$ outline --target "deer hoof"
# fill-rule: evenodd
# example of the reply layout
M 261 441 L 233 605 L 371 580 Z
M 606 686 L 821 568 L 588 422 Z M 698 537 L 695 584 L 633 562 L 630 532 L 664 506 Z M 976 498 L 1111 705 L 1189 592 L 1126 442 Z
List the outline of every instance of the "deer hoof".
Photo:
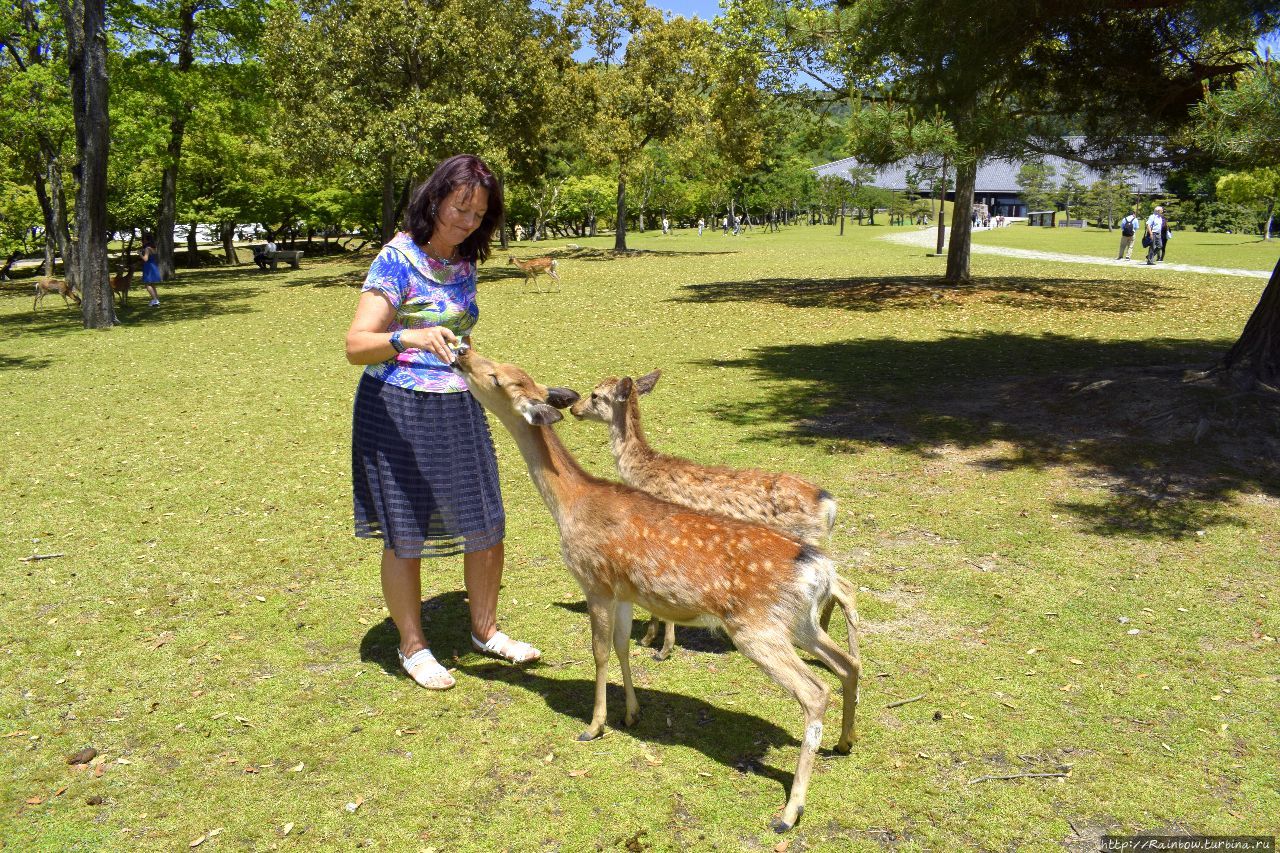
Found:
M 590 730 L 586 730 L 577 737 L 577 741 L 582 742 L 588 742 L 596 739 L 601 736 L 602 733 L 594 733 Z
M 640 716 L 638 712 L 634 714 L 629 714 L 624 717 L 624 727 L 633 727 L 639 722 Z
M 849 755 L 852 749 L 852 741 L 846 741 L 848 742 L 838 743 L 834 746 L 833 751 L 841 755 Z
M 786 822 L 779 818 L 775 818 L 770 824 L 772 829 L 779 834 L 789 831 L 793 825 Z

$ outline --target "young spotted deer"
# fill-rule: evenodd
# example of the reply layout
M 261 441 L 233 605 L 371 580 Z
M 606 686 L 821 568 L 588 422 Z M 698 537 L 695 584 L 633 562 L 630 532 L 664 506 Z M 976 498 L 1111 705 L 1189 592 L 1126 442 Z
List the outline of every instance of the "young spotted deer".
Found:
M 541 386 L 517 366 L 494 362 L 462 347 L 453 368 L 466 379 L 471 394 L 512 433 L 533 481 L 560 530 L 562 558 L 586 595 L 596 673 L 593 718 L 578 740 L 599 738 L 605 728 L 608 651 L 611 643 L 621 666 L 626 706 L 624 724 L 633 726 L 640 716 L 628 659 L 633 605 L 640 605 L 666 621 L 723 628 L 741 651 L 801 704 L 806 721 L 798 764 L 785 810 L 772 824 L 779 833 L 792 827 L 802 813 L 830 695 L 829 687 L 809 669 L 794 648 L 798 646 L 824 662 L 843 682 L 843 719 L 835 750 L 843 754 L 851 750 L 861 666 L 857 650 L 854 587 L 836 574 L 833 562 L 813 546 L 794 539 L 772 528 L 690 510 L 619 483 L 599 479 L 586 473 L 559 440 L 551 425 L 562 417 L 555 407 L 569 407 L 579 396 L 571 390 Z M 839 647 L 819 625 L 819 610 L 832 598 L 840 604 L 848 624 L 848 652 Z
M 638 397 L 653 390 L 662 372 L 657 370 L 633 380 L 629 377 L 607 379 L 599 383 L 588 398 L 581 399 L 570 408 L 574 417 L 607 423 L 618 472 L 625 483 L 659 498 L 699 510 L 776 528 L 815 546 L 832 529 L 838 505 L 830 493 L 798 477 L 755 470 L 703 465 L 682 458 L 658 453 L 647 443 L 642 429 Z M 662 648 L 656 658 L 665 660 L 674 643 L 674 625 L 668 623 Z M 656 633 L 656 623 L 652 623 L 644 641 L 650 642 Z M 830 612 L 829 607 L 823 618 L 824 629 Z
M 520 291 L 524 293 L 526 286 L 532 281 L 536 287 L 536 282 L 538 275 L 545 273 L 556 283 L 558 291 L 560 279 L 557 271 L 558 263 L 553 257 L 539 257 L 524 261 L 518 260 L 513 256 L 509 256 L 509 265 L 514 264 L 526 275 Z
M 609 426 L 612 448 L 620 476 L 629 485 L 669 501 L 699 510 L 776 528 L 811 544 L 816 544 L 833 529 L 838 504 L 830 493 L 794 475 L 703 464 L 657 452 L 649 445 L 643 433 L 638 398 L 654 389 L 662 372 L 657 370 L 633 380 L 628 377 L 604 380 L 594 388 L 589 398 L 580 399 L 570 410 L 577 418 L 602 422 Z

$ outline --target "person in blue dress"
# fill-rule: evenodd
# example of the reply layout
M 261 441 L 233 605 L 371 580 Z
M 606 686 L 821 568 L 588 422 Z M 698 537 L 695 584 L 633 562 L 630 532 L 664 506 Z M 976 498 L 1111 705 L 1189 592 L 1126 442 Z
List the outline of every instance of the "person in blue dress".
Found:
M 161 282 L 162 278 L 159 266 L 157 252 L 154 240 L 150 235 L 143 235 L 141 258 L 142 264 L 142 281 L 151 298 L 150 307 L 156 307 L 160 304 L 155 285 Z

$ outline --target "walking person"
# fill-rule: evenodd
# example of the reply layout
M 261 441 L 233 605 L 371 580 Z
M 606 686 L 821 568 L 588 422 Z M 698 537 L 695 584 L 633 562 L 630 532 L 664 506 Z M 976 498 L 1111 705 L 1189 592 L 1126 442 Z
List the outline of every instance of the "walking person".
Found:
M 369 269 L 345 343 L 348 362 L 365 366 L 354 401 L 352 459 L 355 530 L 358 537 L 382 539 L 381 582 L 386 604 L 399 633 L 399 660 L 416 683 L 431 690 L 449 690 L 456 682 L 429 650 L 421 620 L 421 560 L 463 554 L 463 577 L 469 600 L 471 643 L 477 651 L 520 665 L 540 659 L 540 651 L 497 630 L 497 607 L 504 565 L 505 518 L 489 424 L 463 379 L 451 370 L 453 344 L 468 342 L 478 319 L 476 265 L 489 258 L 491 237 L 504 221 L 503 191 L 490 169 L 474 155 L 458 155 L 442 162 L 426 182 L 414 190 L 405 215 L 405 229 L 386 244 Z
M 162 281 L 158 260 L 158 256 L 153 236 L 144 235 L 142 239 L 141 261 L 142 281 L 150 296 L 149 307 L 158 307 L 160 303 L 155 285 Z
M 1151 214 L 1144 223 L 1145 231 L 1143 245 L 1147 248 L 1146 265 L 1154 265 L 1161 254 L 1163 245 L 1162 236 L 1164 228 L 1163 206 L 1156 206 Z
M 1135 211 L 1130 211 L 1120 222 L 1121 238 L 1117 260 L 1131 260 L 1131 252 L 1137 230 L 1141 225 L 1141 220 Z
M 699 217 L 698 222 L 698 233 L 700 237 L 702 236 L 704 231 L 705 225 L 705 220 L 703 217 Z
M 1161 243 L 1158 260 L 1163 263 L 1165 259 L 1165 254 L 1169 242 L 1171 238 L 1171 231 L 1167 218 L 1162 217 L 1161 239 Z

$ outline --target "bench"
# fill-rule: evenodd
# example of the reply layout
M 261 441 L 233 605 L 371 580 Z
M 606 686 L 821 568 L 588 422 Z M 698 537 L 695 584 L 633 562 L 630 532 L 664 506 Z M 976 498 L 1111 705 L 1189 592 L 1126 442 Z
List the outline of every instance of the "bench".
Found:
M 287 261 L 292 269 L 300 269 L 300 261 L 304 254 L 303 250 L 279 250 L 269 253 L 264 252 L 264 245 L 242 247 L 249 249 L 252 253 L 255 264 L 260 257 L 264 257 L 271 270 L 276 270 L 279 261 Z

